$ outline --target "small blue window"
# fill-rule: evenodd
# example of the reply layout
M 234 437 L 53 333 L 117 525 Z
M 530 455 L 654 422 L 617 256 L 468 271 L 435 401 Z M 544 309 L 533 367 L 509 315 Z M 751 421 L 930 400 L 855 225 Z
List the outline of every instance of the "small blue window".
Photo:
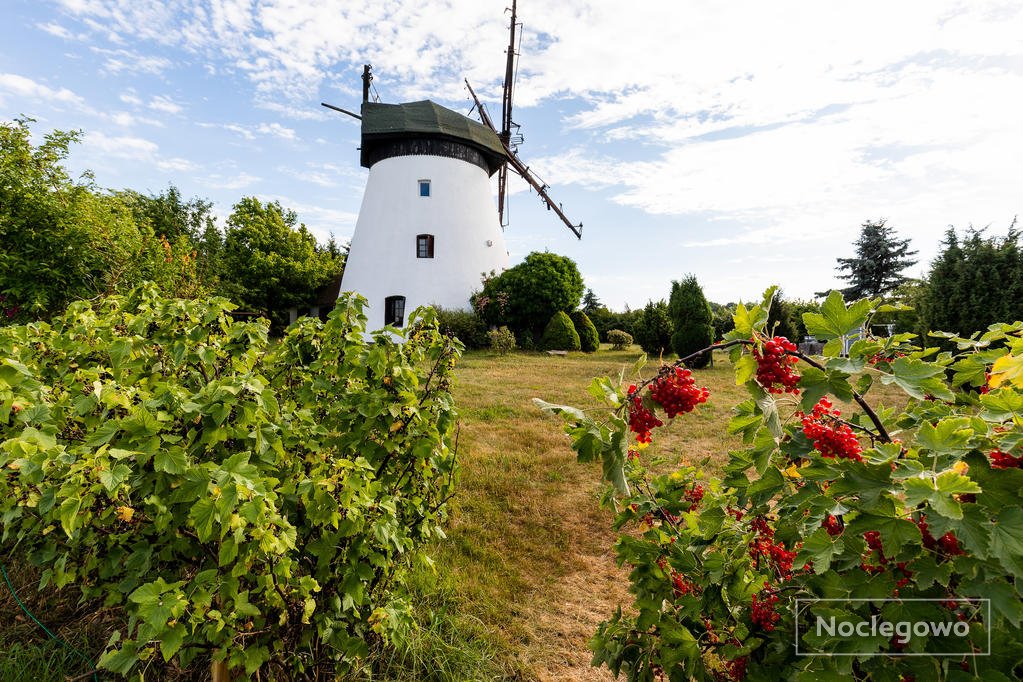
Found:
M 419 195 L 422 197 L 430 197 L 430 180 L 426 180 L 419 180 Z

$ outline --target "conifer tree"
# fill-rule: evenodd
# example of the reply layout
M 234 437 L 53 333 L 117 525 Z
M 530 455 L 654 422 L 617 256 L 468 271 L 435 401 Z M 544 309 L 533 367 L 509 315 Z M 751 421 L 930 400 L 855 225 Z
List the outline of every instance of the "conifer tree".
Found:
M 899 273 L 918 262 L 912 258 L 918 252 L 909 250 L 910 239 L 898 239 L 893 229 L 886 224 L 886 220 L 863 222 L 859 239 L 855 242 L 856 254 L 854 258 L 838 258 L 838 270 L 846 272 L 838 277 L 849 282 L 850 286 L 841 291 L 847 300 L 884 296 L 892 292 L 907 279 Z M 826 295 L 823 291 L 819 296 Z
M 710 345 L 713 341 L 714 334 L 712 310 L 695 276 L 689 275 L 680 282 L 673 281 L 669 304 L 669 308 L 674 330 L 672 337 L 672 348 L 679 357 L 685 357 Z M 691 367 L 704 367 L 711 361 L 710 353 L 705 353 L 686 363 Z

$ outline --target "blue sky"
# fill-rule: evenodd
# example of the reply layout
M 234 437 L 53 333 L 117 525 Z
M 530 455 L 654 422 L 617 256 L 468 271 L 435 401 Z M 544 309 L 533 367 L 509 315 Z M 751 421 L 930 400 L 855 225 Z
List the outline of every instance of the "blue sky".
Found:
M 834 257 L 849 255 L 861 221 L 884 217 L 919 250 L 921 263 L 910 274 L 924 273 L 947 226 L 990 225 L 991 234 L 1001 234 L 1023 206 L 1023 6 L 1018 2 L 944 0 L 840 3 L 567 0 L 557 3 L 521 0 L 522 46 L 514 116 L 527 140 L 519 153 L 585 231 L 581 243 L 518 182 L 506 235 L 513 262 L 536 249 L 572 256 L 600 298 L 616 309 L 667 296 L 671 280 L 695 272 L 711 301 L 751 299 L 773 282 L 797 298 L 835 285 Z M 209 197 L 222 217 L 241 196 L 279 199 L 319 236 L 351 237 L 367 172 L 358 165 L 358 122 L 318 106 L 321 100 L 351 109 L 359 106 L 361 64 L 374 63 L 376 89 L 384 103 L 430 98 L 463 113 L 470 109 L 462 79 L 467 76 L 497 114 L 506 38 L 505 0 L 343 0 L 189 0 L 165 3 L 148 0 L 4 0 L 0 34 L 0 119 L 31 115 L 39 130 L 79 128 L 87 134 L 71 158 L 74 170 L 92 169 L 102 187 L 158 192 L 173 182 L 188 196 Z

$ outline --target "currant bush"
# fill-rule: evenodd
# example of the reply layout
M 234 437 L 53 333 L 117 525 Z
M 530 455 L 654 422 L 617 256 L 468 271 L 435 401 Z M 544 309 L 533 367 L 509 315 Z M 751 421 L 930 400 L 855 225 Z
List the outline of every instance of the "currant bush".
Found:
M 1023 496 L 1023 323 L 994 326 L 970 339 L 937 332 L 959 350 L 943 353 L 915 345 L 911 333 L 880 340 L 863 334 L 881 303 L 867 299 L 848 304 L 834 291 L 817 312 L 803 315 L 808 332 L 825 341 L 823 357 L 802 357 L 786 339 L 768 337 L 765 330 L 773 290 L 760 305 L 736 307 L 735 329 L 711 349 L 729 351 L 738 384 L 747 387 L 750 398 L 735 406 L 728 430 L 744 443 L 730 451 L 720 479 L 702 473 L 711 459 L 667 473 L 629 456 L 631 431 L 650 443 L 658 426 L 639 396 L 650 385 L 649 400 L 671 416 L 684 414 L 697 397 L 689 375 L 662 369 L 656 398 L 652 381 L 624 392 L 608 378 L 596 379 L 590 393 L 605 397 L 609 410 L 601 420 L 569 407 L 542 405 L 564 416 L 581 462 L 600 461 L 611 488 L 604 499 L 617 510 L 618 561 L 631 567 L 632 614 L 618 611 L 600 626 L 591 643 L 595 662 L 632 681 L 801 679 L 911 680 L 1019 679 L 1023 674 Z M 877 636 L 864 641 L 810 634 L 808 626 L 799 628 L 799 648 L 825 654 L 807 657 L 796 653 L 797 626 L 832 614 L 854 623 L 888 619 L 965 621 L 969 625 L 964 657 L 930 656 L 948 650 L 949 640 L 934 636 Z M 904 393 L 893 408 L 876 404 L 870 391 L 879 384 Z M 975 603 L 986 598 L 991 614 L 981 617 Z M 853 405 L 847 418 L 835 406 L 837 400 Z

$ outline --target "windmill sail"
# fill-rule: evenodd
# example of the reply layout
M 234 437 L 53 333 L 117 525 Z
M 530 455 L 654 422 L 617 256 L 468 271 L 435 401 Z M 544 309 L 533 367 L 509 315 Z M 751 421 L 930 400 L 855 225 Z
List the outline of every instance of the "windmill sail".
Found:
M 538 194 L 548 210 L 552 210 L 577 237 L 581 239 L 582 222 L 575 226 L 563 211 L 560 204 L 555 203 L 547 192 L 548 185 L 539 180 L 522 161 L 503 135 L 496 130 L 485 108 L 466 78 L 465 82 L 477 110 L 483 123 L 497 134 L 503 146 L 509 160 L 499 171 L 499 191 L 498 195 L 499 209 L 503 225 L 504 210 L 506 198 L 506 175 L 508 165 L 533 188 Z M 509 108 L 505 111 L 510 112 L 510 99 Z

